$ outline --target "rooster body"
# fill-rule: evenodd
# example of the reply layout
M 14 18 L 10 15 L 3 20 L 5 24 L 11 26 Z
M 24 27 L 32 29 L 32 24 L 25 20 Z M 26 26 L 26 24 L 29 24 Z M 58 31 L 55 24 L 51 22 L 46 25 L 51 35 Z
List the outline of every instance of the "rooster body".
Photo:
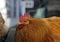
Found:
M 16 33 L 15 33 L 15 40 L 16 40 L 16 42 L 60 42 L 60 18 L 59 17 L 51 17 L 51 18 L 41 18 L 41 19 L 40 18 L 32 18 L 29 20 L 29 24 L 26 24 L 26 25 L 21 24 L 17 26 Z M 20 28 L 22 28 L 20 29 Z M 22 27 L 21 27 L 22 26 Z

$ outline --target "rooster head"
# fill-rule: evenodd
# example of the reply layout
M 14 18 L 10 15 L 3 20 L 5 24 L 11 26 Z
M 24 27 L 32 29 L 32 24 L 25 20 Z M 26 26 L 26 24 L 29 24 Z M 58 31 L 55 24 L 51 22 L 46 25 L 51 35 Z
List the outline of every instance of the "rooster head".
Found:
M 19 24 L 29 24 L 29 21 L 31 17 L 27 12 L 25 15 L 24 13 L 24 15 L 20 17 L 19 22 Z

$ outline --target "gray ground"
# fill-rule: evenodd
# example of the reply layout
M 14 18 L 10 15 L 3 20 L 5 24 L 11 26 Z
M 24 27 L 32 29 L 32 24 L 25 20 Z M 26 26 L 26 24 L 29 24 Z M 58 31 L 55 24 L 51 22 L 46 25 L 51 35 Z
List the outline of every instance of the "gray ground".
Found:
M 7 38 L 5 42 L 14 42 L 15 40 L 14 41 L 15 32 L 16 28 L 11 28 Z

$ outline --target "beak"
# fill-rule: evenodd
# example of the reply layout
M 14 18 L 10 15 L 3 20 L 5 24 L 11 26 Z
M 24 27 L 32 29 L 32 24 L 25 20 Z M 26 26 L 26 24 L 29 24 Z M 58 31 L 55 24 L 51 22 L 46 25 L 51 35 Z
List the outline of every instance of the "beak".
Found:
M 22 24 L 20 21 L 18 24 Z

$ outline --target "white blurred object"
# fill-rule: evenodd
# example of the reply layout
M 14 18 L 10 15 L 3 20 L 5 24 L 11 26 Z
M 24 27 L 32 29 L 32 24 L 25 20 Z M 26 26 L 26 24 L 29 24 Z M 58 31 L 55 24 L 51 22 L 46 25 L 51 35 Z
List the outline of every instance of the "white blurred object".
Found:
M 5 7 L 5 0 L 0 0 L 0 6 L 1 4 L 0 9 Z
M 6 4 L 6 0 L 0 0 L 0 6 L 1 4 L 0 9 L 0 11 L 2 14 L 4 21 L 6 22 L 7 16 L 7 10 L 5 4 L 6 6 L 5 2 Z M 6 23 L 5 23 L 5 24 L 6 24 Z

